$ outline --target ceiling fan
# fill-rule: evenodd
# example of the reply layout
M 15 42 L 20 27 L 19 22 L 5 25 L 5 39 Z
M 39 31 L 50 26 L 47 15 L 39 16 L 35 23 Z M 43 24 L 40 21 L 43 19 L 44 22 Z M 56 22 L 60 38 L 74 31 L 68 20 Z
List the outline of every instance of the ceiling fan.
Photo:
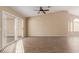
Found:
M 44 7 L 39 7 L 39 10 L 35 10 L 38 11 L 38 15 L 41 11 L 43 14 L 47 14 L 45 13 L 50 10 L 48 8 L 50 7 L 47 7 L 47 9 L 42 8 Z

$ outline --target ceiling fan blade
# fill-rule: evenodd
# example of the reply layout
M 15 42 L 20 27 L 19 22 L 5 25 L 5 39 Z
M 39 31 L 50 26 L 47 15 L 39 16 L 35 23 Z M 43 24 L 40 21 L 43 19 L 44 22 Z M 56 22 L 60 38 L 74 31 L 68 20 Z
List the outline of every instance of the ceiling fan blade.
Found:
M 45 10 L 43 11 L 49 11 L 49 9 Z
M 48 6 L 49 9 L 51 6 Z
M 43 10 L 42 12 L 45 14 L 47 13 Z
M 49 9 L 43 9 L 43 7 L 39 7 L 39 10 L 34 10 L 39 12 L 36 12 L 39 14 L 41 12 L 44 14 L 46 14 L 46 11 L 49 11 Z
M 41 11 L 45 14 L 47 13 L 42 9 L 44 8 L 40 7 L 40 11 Z

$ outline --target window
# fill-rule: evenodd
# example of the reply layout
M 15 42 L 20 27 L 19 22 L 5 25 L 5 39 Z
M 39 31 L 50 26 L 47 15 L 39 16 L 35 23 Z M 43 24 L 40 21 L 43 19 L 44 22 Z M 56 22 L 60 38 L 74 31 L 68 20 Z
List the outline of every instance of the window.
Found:
M 79 19 L 75 18 L 75 19 L 71 21 L 69 26 L 70 26 L 69 30 L 71 31 L 69 32 L 79 32 Z
M 74 19 L 73 22 L 73 30 L 74 32 L 79 31 L 79 19 Z

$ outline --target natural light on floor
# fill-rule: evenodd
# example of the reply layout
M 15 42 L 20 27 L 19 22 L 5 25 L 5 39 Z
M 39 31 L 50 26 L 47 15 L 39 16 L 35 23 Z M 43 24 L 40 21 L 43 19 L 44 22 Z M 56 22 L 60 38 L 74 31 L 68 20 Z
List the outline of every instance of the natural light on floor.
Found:
M 20 40 L 16 43 L 16 53 L 24 53 L 24 49 L 23 42 L 24 41 Z

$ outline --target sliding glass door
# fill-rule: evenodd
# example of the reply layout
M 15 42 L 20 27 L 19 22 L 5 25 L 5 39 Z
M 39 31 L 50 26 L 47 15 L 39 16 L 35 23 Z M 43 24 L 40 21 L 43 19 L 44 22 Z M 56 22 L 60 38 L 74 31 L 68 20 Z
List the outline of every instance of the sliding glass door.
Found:
M 16 37 L 18 37 L 17 34 L 18 33 L 17 28 L 17 21 L 18 23 L 17 19 L 19 19 L 13 15 L 10 14 L 6 12 L 3 12 L 2 15 L 2 47 L 4 47 L 15 40 L 19 39 Z
M 23 39 L 23 19 L 19 17 L 18 17 L 7 12 L 3 11 L 1 16 L 2 16 L 2 19 L 1 19 L 1 31 L 0 32 L 1 32 L 1 37 L 2 39 L 1 39 L 1 48 L 4 49 L 4 52 L 12 52 L 12 51 L 15 51 L 16 53 L 19 53 L 19 52 L 24 52 L 24 48 L 23 48 L 23 42 L 22 42 L 22 39 Z M 14 44 L 14 46 L 11 46 L 11 44 Z M 17 42 L 16 41 L 17 41 Z M 5 48 L 5 49 L 4 49 Z

